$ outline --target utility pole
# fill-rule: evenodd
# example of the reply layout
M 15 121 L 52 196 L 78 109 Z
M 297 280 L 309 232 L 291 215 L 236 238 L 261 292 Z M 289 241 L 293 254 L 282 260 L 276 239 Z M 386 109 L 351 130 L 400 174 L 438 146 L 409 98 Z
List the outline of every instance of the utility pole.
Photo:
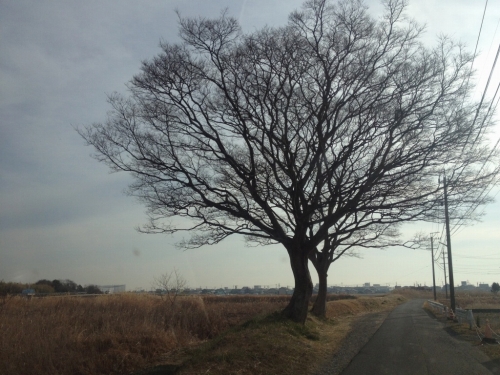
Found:
M 443 179 L 444 187 L 444 192 L 445 214 L 446 225 L 447 247 L 448 259 L 449 273 L 450 295 L 450 302 L 452 311 L 455 312 L 455 298 L 454 287 L 453 270 L 452 261 L 451 244 L 451 240 L 449 220 L 448 206 L 447 191 L 447 185 L 446 178 L 445 174 Z
M 435 276 L 434 261 L 433 242 L 433 235 L 432 233 L 430 238 L 431 242 L 431 248 L 432 266 L 433 284 L 433 288 L 434 300 L 437 301 L 436 291 Z
M 446 266 L 445 257 L 445 253 L 443 250 L 442 254 L 443 256 L 443 261 L 444 279 L 445 293 L 446 297 L 444 298 L 448 299 L 448 289 L 447 285 Z

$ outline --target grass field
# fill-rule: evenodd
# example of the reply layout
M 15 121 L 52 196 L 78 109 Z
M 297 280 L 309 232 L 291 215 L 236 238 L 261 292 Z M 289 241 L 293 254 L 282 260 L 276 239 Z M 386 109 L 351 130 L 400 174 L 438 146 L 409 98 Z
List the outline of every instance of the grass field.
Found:
M 174 350 L 195 345 L 215 337 L 230 327 L 241 323 L 256 315 L 271 313 L 285 306 L 288 300 L 280 297 L 264 298 L 201 298 L 193 297 L 179 298 L 174 306 L 160 297 L 148 295 L 123 294 L 119 295 L 106 295 L 88 298 L 74 297 L 55 297 L 26 299 L 18 297 L 3 300 L 0 304 L 0 374 L 116 374 L 141 368 L 156 358 Z
M 181 373 L 230 374 L 237 368 L 240 374 L 274 373 L 305 374 L 324 356 L 332 352 L 349 330 L 352 319 L 361 313 L 390 309 L 404 299 L 394 296 L 350 299 L 328 302 L 328 320 L 309 318 L 305 326 L 294 324 L 273 313 L 282 309 L 289 302 L 287 296 L 263 297 L 258 296 L 230 297 L 180 297 L 174 305 L 157 296 L 126 293 L 119 295 L 106 295 L 88 298 L 70 297 L 54 297 L 26 299 L 17 297 L 0 300 L 0 374 L 7 375 L 36 374 L 132 374 L 159 364 L 165 369 L 186 362 Z M 282 370 L 291 366 L 295 372 Z
M 500 296 L 487 292 L 482 293 L 460 293 L 456 295 L 456 305 L 462 308 L 467 309 L 484 309 L 493 308 L 497 309 L 500 308 Z

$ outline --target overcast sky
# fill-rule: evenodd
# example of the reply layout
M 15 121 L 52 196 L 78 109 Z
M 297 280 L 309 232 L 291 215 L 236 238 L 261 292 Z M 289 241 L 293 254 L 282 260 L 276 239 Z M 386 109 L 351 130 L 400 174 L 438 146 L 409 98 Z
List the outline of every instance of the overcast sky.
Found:
M 105 95 L 116 92 L 126 93 L 125 85 L 139 70 L 141 61 L 157 55 L 159 40 L 178 41 L 176 8 L 186 17 L 216 17 L 224 7 L 239 20 L 244 31 L 250 32 L 266 25 L 284 25 L 289 13 L 302 5 L 300 0 L 146 0 L 142 1 L 120 0 L 0 0 L 0 281 L 34 282 L 39 279 L 71 279 L 80 284 L 126 284 L 128 291 L 139 288 L 150 289 L 153 278 L 176 267 L 192 287 L 204 287 L 270 285 L 294 285 L 286 250 L 279 246 L 248 248 L 240 238 L 229 239 L 218 245 L 185 251 L 174 246 L 182 238 L 174 236 L 140 234 L 133 229 L 146 221 L 144 207 L 123 193 L 131 179 L 127 174 L 109 174 L 107 168 L 90 157 L 92 151 L 75 131 L 76 127 L 103 121 L 109 109 Z M 362 259 L 344 258 L 333 264 L 329 273 L 329 284 L 357 285 L 366 282 L 395 285 L 432 284 L 430 252 L 401 249 L 361 251 Z M 452 237 L 456 283 L 468 279 L 471 283 L 500 281 L 500 202 L 485 207 L 486 215 L 481 223 L 460 230 Z M 470 50 L 474 50 L 484 8 L 484 1 L 458 0 L 413 0 L 407 14 L 428 26 L 424 41 L 433 44 L 438 34 L 443 33 L 466 42 Z M 497 0 L 489 2 L 479 46 L 482 55 L 474 62 L 477 69 L 477 96 L 483 92 L 500 40 L 499 22 L 500 4 Z M 442 225 L 412 225 L 405 226 L 405 233 L 441 231 Z M 380 9 L 380 3 L 372 0 L 366 2 L 375 15 Z M 491 97 L 499 81 L 499 75 L 495 74 L 487 97 Z M 443 283 L 443 270 L 436 267 L 438 285 Z M 313 281 L 317 280 L 312 269 Z

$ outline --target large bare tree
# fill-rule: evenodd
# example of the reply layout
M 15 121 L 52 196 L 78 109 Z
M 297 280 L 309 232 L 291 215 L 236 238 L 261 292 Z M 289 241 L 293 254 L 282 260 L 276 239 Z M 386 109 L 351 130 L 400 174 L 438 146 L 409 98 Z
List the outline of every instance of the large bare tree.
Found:
M 191 238 L 182 244 L 186 248 L 218 243 L 232 234 L 244 235 L 247 240 L 262 244 L 279 243 L 287 250 L 295 282 L 294 294 L 283 314 L 296 321 L 305 322 L 312 290 L 307 258 L 326 242 L 350 237 L 350 233 L 422 218 L 436 207 L 442 190 L 437 181 L 444 168 L 454 176 L 455 193 L 477 190 L 492 179 L 492 169 L 482 165 L 493 155 L 485 144 L 485 130 L 491 125 L 491 114 L 471 101 L 469 80 L 472 57 L 460 46 L 444 38 L 435 49 L 427 49 L 418 42 L 423 29 L 403 16 L 405 5 L 401 0 L 385 0 L 385 15 L 378 20 L 372 18 L 360 1 L 342 1 L 313 0 L 305 3 L 302 9 L 291 14 L 287 26 L 267 27 L 249 34 L 242 33 L 236 20 L 223 13 L 219 19 L 180 19 L 181 44 L 161 43 L 161 54 L 142 64 L 142 70 L 129 84 L 129 97 L 111 95 L 112 111 L 107 120 L 80 130 L 80 134 L 97 150 L 95 157 L 117 171 L 128 171 L 135 177 L 129 194 L 139 197 L 147 207 L 150 221 L 141 230 L 149 232 L 191 231 Z

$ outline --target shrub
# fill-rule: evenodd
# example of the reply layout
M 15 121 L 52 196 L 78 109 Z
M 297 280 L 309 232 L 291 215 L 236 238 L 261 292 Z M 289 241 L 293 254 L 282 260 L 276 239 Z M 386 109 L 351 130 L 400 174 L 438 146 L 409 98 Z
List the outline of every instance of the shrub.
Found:
M 493 282 L 491 289 L 492 292 L 496 294 L 500 291 L 500 287 L 499 283 L 495 282 Z

